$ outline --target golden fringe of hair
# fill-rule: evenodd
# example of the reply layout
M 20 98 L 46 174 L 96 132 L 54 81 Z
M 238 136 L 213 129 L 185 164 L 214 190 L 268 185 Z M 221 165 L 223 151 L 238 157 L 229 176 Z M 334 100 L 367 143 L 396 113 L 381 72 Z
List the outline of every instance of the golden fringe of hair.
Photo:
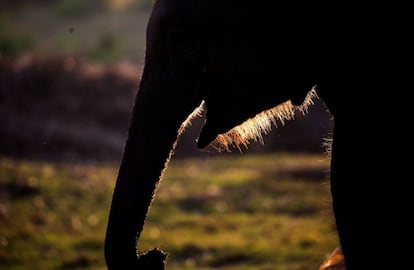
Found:
M 331 156 L 332 151 L 332 147 L 333 139 L 332 137 L 325 137 L 327 138 L 323 138 L 323 141 L 322 146 L 324 150 L 325 148 L 325 153 L 329 156 Z
M 286 121 L 294 119 L 295 113 L 298 111 L 305 115 L 308 111 L 308 107 L 314 104 L 314 99 L 318 97 L 315 88 L 312 88 L 308 93 L 303 103 L 298 106 L 293 105 L 291 101 L 287 101 L 272 108 L 264 111 L 249 119 L 225 133 L 226 134 L 219 134 L 214 141 L 210 143 L 207 147 L 219 152 L 225 151 L 230 152 L 232 148 L 236 148 L 241 152 L 243 147 L 247 149 L 250 142 L 253 141 L 264 144 L 263 134 L 266 134 L 270 132 L 273 126 L 278 127 L 280 123 L 283 127 Z M 204 100 L 187 118 L 180 127 L 177 134 L 177 139 L 172 148 L 166 163 L 167 164 L 173 154 L 179 140 L 183 132 L 190 126 L 193 119 L 197 117 L 201 117 L 205 109 Z M 329 147 L 330 143 L 327 139 L 324 146 L 328 147 L 328 152 L 330 151 Z
M 250 141 L 259 142 L 264 145 L 263 133 L 265 135 L 270 132 L 273 126 L 278 127 L 279 123 L 283 126 L 286 121 L 294 119 L 295 113 L 298 111 L 305 115 L 308 111 L 308 107 L 314 104 L 313 100 L 318 97 L 314 87 L 308 93 L 303 103 L 298 106 L 293 105 L 291 101 L 287 101 L 272 108 L 262 112 L 240 124 L 224 134 L 219 134 L 214 141 L 210 143 L 208 147 L 220 152 L 224 151 L 231 152 L 231 148 L 237 148 L 240 152 L 242 146 L 247 149 Z
M 179 140 L 186 129 L 187 127 L 191 126 L 191 123 L 193 119 L 197 117 L 201 117 L 204 110 L 204 100 L 186 119 L 181 125 L 177 132 L 177 138 L 172 147 L 169 153 L 169 155 L 166 161 L 165 160 L 164 168 L 161 173 L 161 177 L 162 176 L 167 168 L 169 162 L 172 157 L 173 156 Z

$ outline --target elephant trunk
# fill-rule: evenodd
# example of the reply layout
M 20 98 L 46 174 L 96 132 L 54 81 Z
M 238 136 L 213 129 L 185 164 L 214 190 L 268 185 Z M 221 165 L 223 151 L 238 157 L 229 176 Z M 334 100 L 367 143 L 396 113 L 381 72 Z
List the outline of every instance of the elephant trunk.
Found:
M 105 257 L 108 269 L 163 269 L 143 266 L 145 262 L 137 254 L 136 246 L 142 230 L 150 206 L 163 172 L 168 162 L 176 142 L 182 124 L 198 104 L 189 100 L 183 100 L 172 88 L 166 91 L 162 90 L 164 94 L 160 94 L 159 89 L 150 89 L 144 86 L 145 82 L 145 73 L 137 96 L 130 128 L 114 190 L 107 228 L 105 244 Z M 166 257 L 158 251 L 158 257 L 161 261 Z

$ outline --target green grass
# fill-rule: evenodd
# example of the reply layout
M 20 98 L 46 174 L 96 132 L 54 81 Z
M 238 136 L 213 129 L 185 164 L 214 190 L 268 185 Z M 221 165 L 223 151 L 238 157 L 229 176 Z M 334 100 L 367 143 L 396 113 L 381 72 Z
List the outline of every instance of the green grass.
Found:
M 28 32 L 22 29 L 16 29 L 10 30 L 11 26 L 1 21 L 1 16 L 0 18 L 0 58 L 4 55 L 8 55 L 15 56 L 21 54 L 26 51 L 32 49 L 33 45 L 33 36 Z
M 330 203 L 329 186 L 327 180 L 329 158 L 322 155 L 299 155 L 281 154 L 259 155 L 221 156 L 216 158 L 173 160 L 165 174 L 147 220 L 139 245 L 141 251 L 160 246 L 169 253 L 167 264 L 168 270 L 199 269 L 298 269 L 316 269 L 328 253 L 337 246 L 337 238 L 334 229 Z M 0 269 L 104 269 L 103 244 L 108 211 L 118 164 L 75 165 L 15 160 L 1 158 L 0 163 Z
M 103 1 L 59 0 L 41 4 L 29 1 L 24 5 L 16 5 L 0 3 L 0 55 L 22 55 L 26 53 L 31 53 L 44 55 L 63 54 L 75 55 L 96 62 L 109 63 L 126 60 L 142 65 L 144 60 L 146 27 L 153 1 L 147 0 L 119 0 Z M 4 27 L 8 31 L 1 31 Z

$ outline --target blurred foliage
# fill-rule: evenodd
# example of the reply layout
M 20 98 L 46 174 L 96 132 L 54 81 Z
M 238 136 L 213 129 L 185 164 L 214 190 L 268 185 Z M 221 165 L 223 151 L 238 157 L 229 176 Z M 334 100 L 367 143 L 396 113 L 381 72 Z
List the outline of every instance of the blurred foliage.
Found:
M 75 16 L 87 10 L 93 10 L 100 9 L 104 8 L 114 10 L 121 10 L 129 8 L 148 9 L 152 7 L 154 0 L 90 0 L 86 1 L 78 0 L 16 0 L 12 1 L 2 0 L 0 3 L 0 7 L 9 8 L 22 8 L 42 5 L 45 6 L 53 6 L 57 7 L 59 12 L 60 12 L 64 15 Z
M 132 8 L 136 8 L 142 10 L 147 10 L 151 9 L 155 0 L 107 0 L 106 2 L 110 9 L 116 10 L 120 10 Z
M 60 0 L 58 3 L 57 7 L 57 11 L 62 15 L 67 16 L 78 16 L 85 12 L 87 7 L 84 0 Z
M 32 1 L 0 2 L 0 41 L 2 54 L 8 54 L 19 55 L 27 53 L 56 54 L 66 53 L 80 55 L 94 61 L 112 62 L 118 60 L 129 59 L 137 63 L 142 63 L 145 51 L 145 36 L 147 20 L 152 3 L 151 1 L 129 0 L 92 0 L 88 1 L 76 0 L 60 0 L 56 1 Z
M 168 251 L 167 270 L 199 269 L 234 270 L 314 270 L 338 244 L 332 219 L 327 173 L 329 158 L 323 155 L 297 155 L 279 153 L 270 155 L 249 155 L 203 159 L 173 159 L 165 174 L 150 211 L 140 242 L 139 252 L 158 246 Z M 90 269 L 104 269 L 103 247 L 107 217 L 118 164 L 57 164 L 0 158 L 0 269 Z
M 34 43 L 32 35 L 24 31 L 20 31 L 17 29 L 11 29 L 9 25 L 0 21 L 0 57 L 7 55 L 15 56 L 19 55 L 28 50 L 32 48 Z
M 142 10 L 151 10 L 152 7 L 155 1 L 156 0 L 140 0 L 142 1 L 137 1 L 137 7 Z
M 0 136 L 3 142 L 0 146 L 0 155 L 7 155 L 17 157 L 35 158 L 59 160 L 76 159 L 82 160 L 89 159 L 118 159 L 121 154 L 137 89 L 140 71 L 137 67 L 129 63 L 119 63 L 109 66 L 88 64 L 73 56 L 66 56 L 44 57 L 27 55 L 16 60 L 3 57 L 0 61 L 0 129 Z
M 124 54 L 122 48 L 121 44 L 121 40 L 114 35 L 109 33 L 102 33 L 97 40 L 97 44 L 89 54 L 90 59 L 101 62 L 116 62 L 120 60 Z

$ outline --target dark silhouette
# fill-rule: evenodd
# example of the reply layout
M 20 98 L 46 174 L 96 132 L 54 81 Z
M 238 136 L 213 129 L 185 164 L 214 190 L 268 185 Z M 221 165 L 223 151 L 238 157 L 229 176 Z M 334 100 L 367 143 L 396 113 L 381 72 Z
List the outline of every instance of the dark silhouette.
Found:
M 405 99 L 401 98 L 407 78 L 409 44 L 408 25 L 403 22 L 404 16 L 398 16 L 406 7 L 377 2 L 299 1 L 231 1 L 157 0 L 148 25 L 146 60 L 123 158 L 116 184 L 107 230 L 105 253 L 108 269 L 155 269 L 141 266 L 142 256 L 136 255 L 136 245 L 162 173 L 174 149 L 177 139 L 188 116 L 204 101 L 206 111 L 206 121 L 197 142 L 200 148 L 221 142 L 226 146 L 246 144 L 244 129 L 230 131 L 236 126 L 260 113 L 269 120 L 263 126 L 257 121 L 252 120 L 253 126 L 260 131 L 269 123 L 290 118 L 296 110 L 305 109 L 313 93 L 322 99 L 334 118 L 334 123 L 330 179 L 335 218 L 341 246 L 348 270 L 363 269 L 402 269 L 407 266 L 408 250 L 400 248 L 400 241 L 412 236 L 412 231 L 404 218 L 410 210 L 406 175 L 408 169 L 397 162 L 400 156 L 398 150 L 410 141 L 387 124 L 386 115 L 397 113 Z M 248 132 L 247 137 L 260 136 L 252 132 Z M 400 113 L 403 121 L 408 116 Z

